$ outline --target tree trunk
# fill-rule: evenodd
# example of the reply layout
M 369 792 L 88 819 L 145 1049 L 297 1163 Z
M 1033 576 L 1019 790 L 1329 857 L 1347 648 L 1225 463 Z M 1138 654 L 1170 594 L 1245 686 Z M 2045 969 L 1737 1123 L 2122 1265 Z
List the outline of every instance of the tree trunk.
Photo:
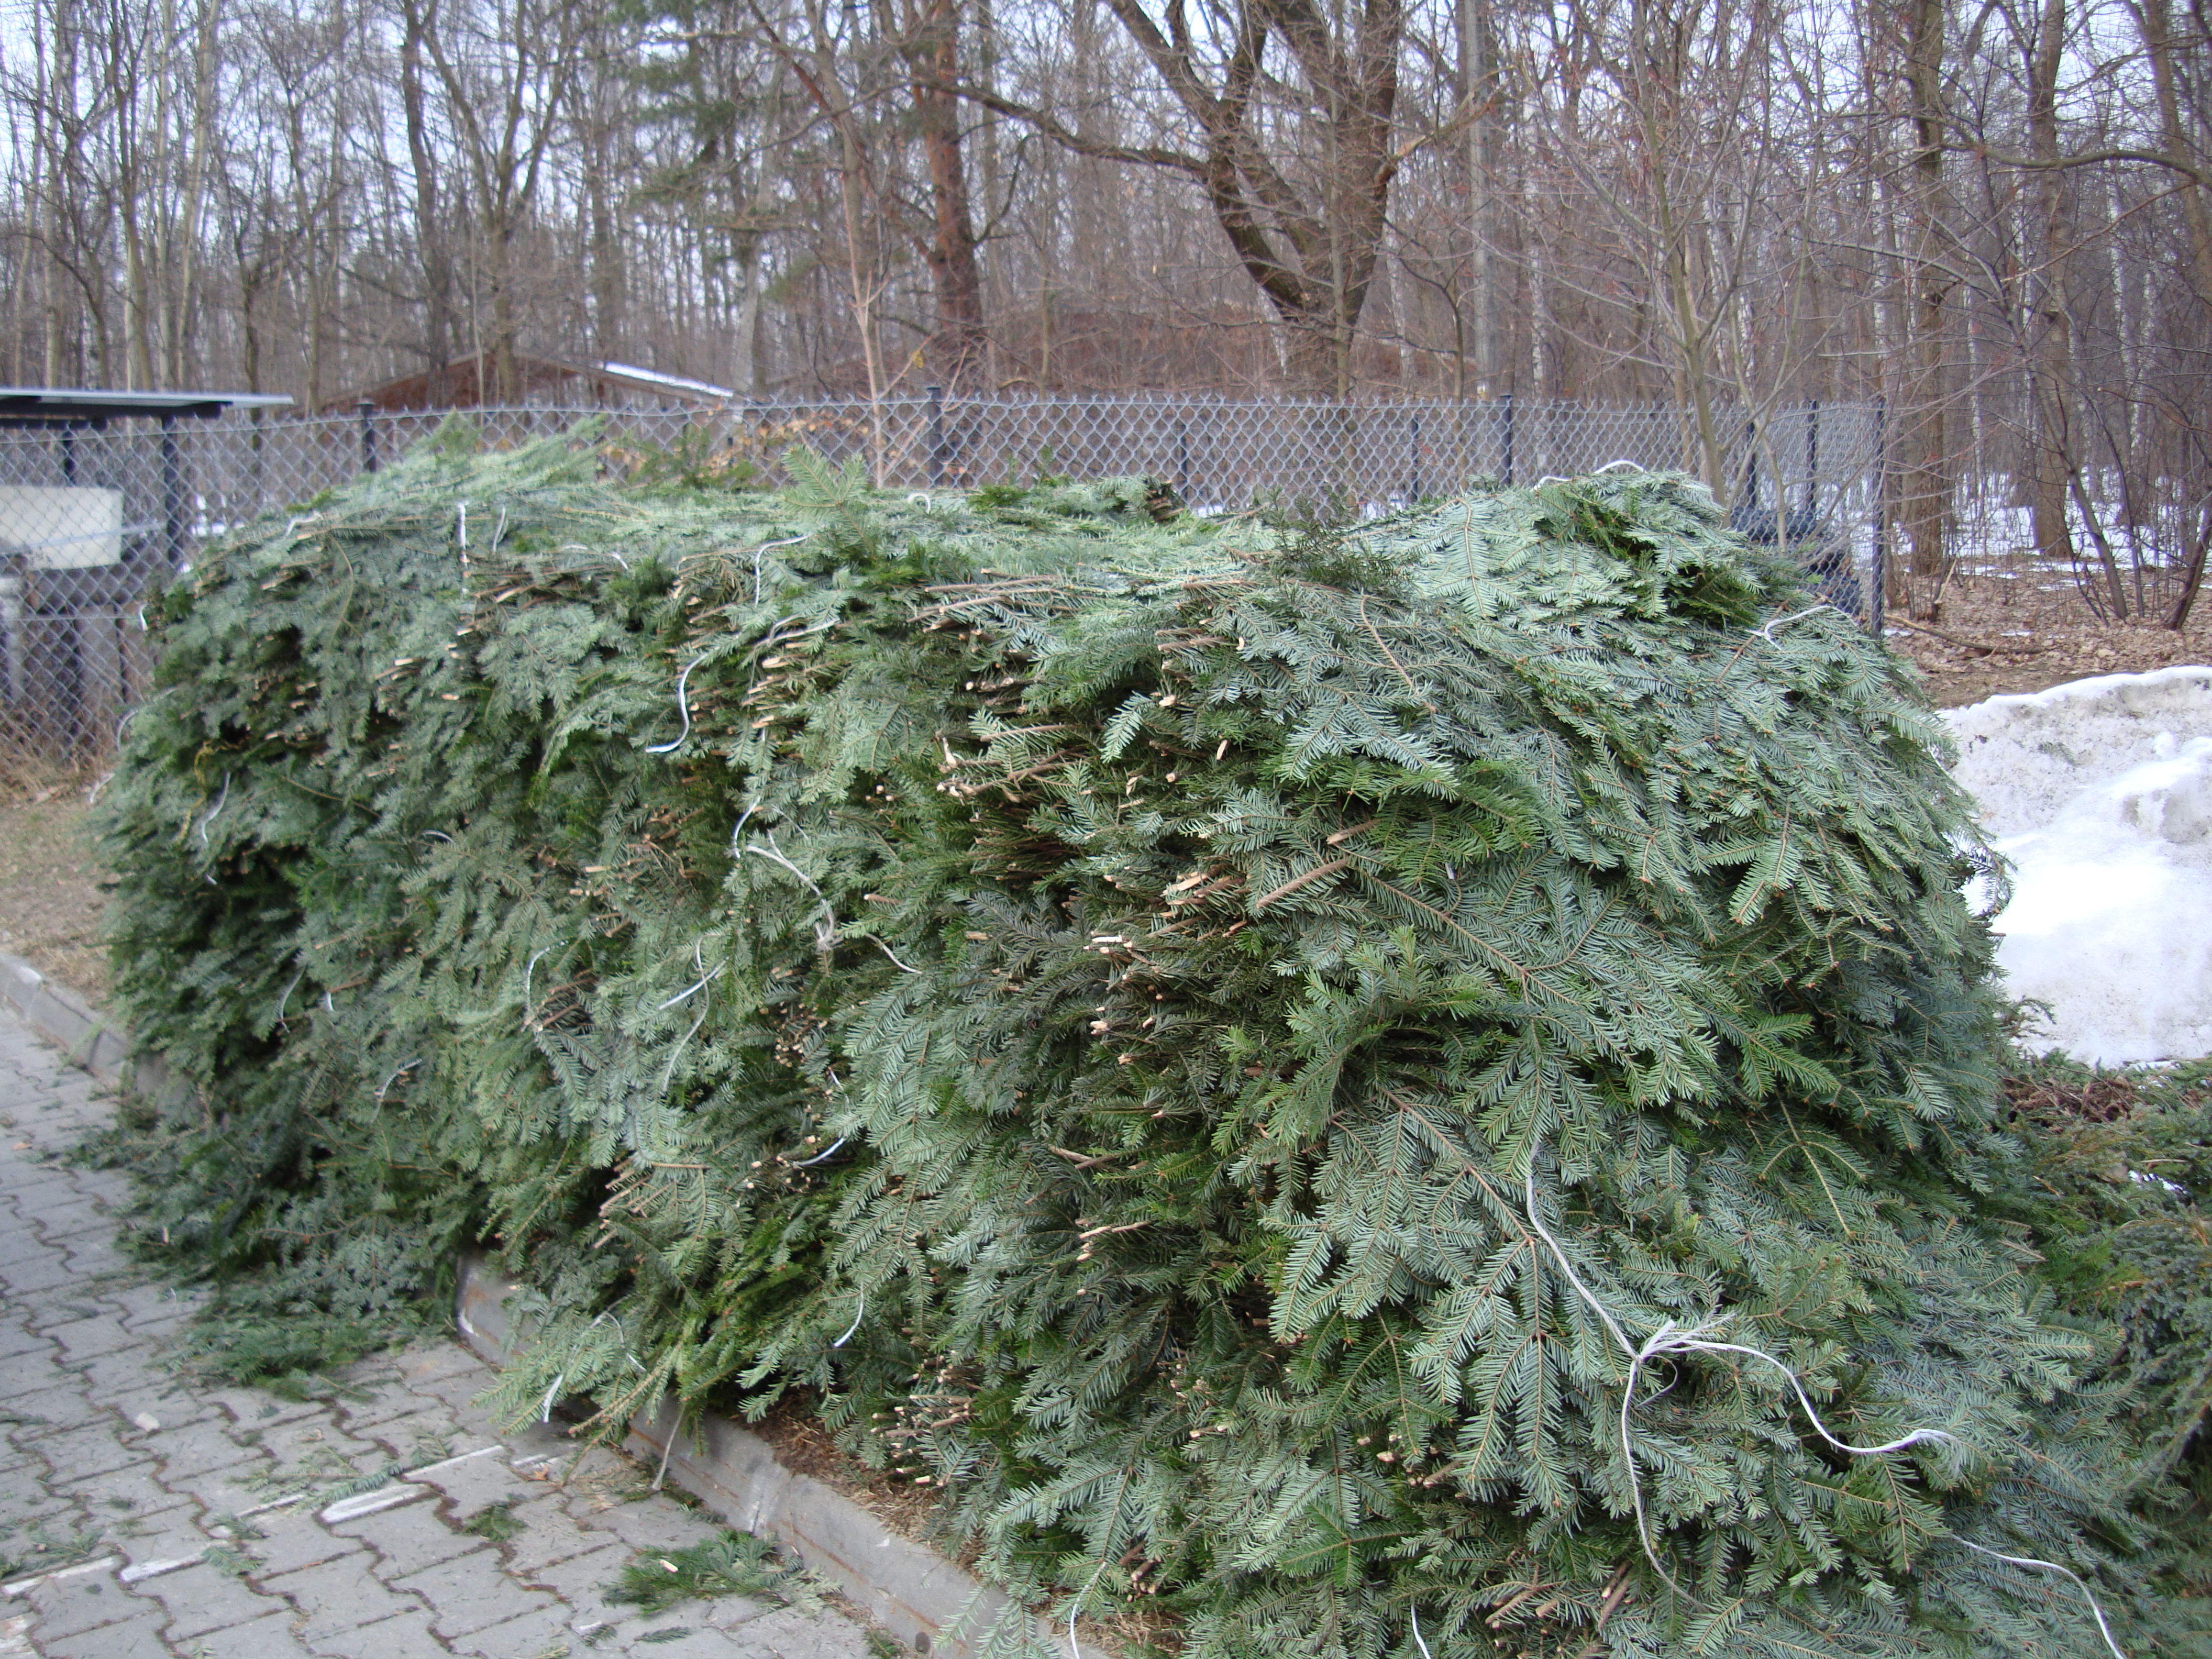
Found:
M 625 356 L 627 271 L 616 143 L 617 88 L 601 52 L 595 52 L 593 70 L 578 79 L 575 100 L 585 169 L 585 210 L 587 222 L 587 280 L 591 300 L 590 325 L 595 360 L 601 362 Z
M 1000 334 L 1005 325 L 1000 313 L 1006 303 L 1003 266 L 992 242 L 985 240 L 976 249 L 982 288 L 981 311 L 986 319 L 983 385 L 994 391 L 1000 385 Z M 985 106 L 980 128 L 980 180 L 985 222 L 989 225 L 1000 205 L 1000 160 L 997 112 Z M 995 92 L 1000 51 L 999 40 L 990 0 L 975 0 L 978 81 L 986 92 Z
M 1909 613 L 1914 620 L 1936 621 L 1952 565 L 1947 544 L 1952 486 L 1948 423 L 1952 376 L 1948 349 L 1951 290 L 1954 284 L 1955 212 L 1945 173 L 1946 137 L 1942 80 L 1948 20 L 1947 0 L 1907 0 L 1902 12 L 1906 30 L 1906 65 L 1913 134 L 1909 159 L 1914 222 L 1910 276 L 1911 302 L 1907 325 L 1909 373 L 1900 438 L 1906 457 L 1902 471 L 1901 527 L 1909 545 Z
M 516 323 L 511 260 L 514 226 L 503 217 L 486 224 L 490 272 L 493 327 L 491 354 L 497 402 L 511 407 L 521 402 L 520 378 L 515 351 Z
M 602 362 L 612 359 L 623 350 L 625 274 L 622 245 L 617 233 L 614 207 L 606 180 L 611 170 L 603 149 L 596 164 L 587 170 L 589 181 L 587 209 L 590 223 L 590 283 L 592 299 L 592 319 L 595 356 Z
M 929 348 L 933 370 L 942 385 L 967 390 L 983 371 L 985 329 L 977 246 L 960 134 L 961 100 L 952 89 L 959 78 L 959 0 L 927 0 L 917 35 L 908 47 L 909 58 L 919 71 L 912 87 L 916 125 L 929 173 L 933 226 L 924 252 L 935 295 L 935 325 Z
M 185 167 L 171 325 L 165 335 L 166 376 L 173 388 L 186 385 L 189 349 L 193 341 L 207 165 L 214 138 L 216 88 L 216 51 L 222 0 L 202 0 L 195 44 L 191 137 Z
M 2190 142 L 2181 110 L 2175 67 L 2185 49 L 2174 40 L 2169 0 L 2139 0 L 2135 13 L 2150 68 L 2160 113 L 2161 141 L 2166 155 L 2176 161 L 2196 164 L 2191 173 L 2176 173 L 2171 186 L 2179 196 L 2189 234 L 2195 304 L 2201 316 L 2212 317 L 2212 208 L 2209 208 L 2202 149 Z M 2208 26 L 2201 4 L 2191 8 L 2201 37 L 2193 43 L 2199 55 L 2212 50 L 2212 26 Z
M 1198 183 L 1238 265 L 1274 311 L 1286 337 L 1285 374 L 1297 392 L 1340 398 L 1351 389 L 1359 322 L 1380 258 L 1392 184 L 1402 159 L 1395 148 L 1399 65 L 1406 20 L 1403 0 L 1370 0 L 1354 15 L 1305 0 L 1244 0 L 1215 15 L 1201 38 L 1172 9 L 1170 33 L 1136 0 L 1103 0 L 1197 131 L 1193 149 L 1122 144 L 1070 127 L 1051 111 L 966 87 L 964 94 L 1030 125 L 1057 144 L 1080 155 L 1171 170 Z M 1318 178 L 1300 177 L 1297 155 L 1282 149 L 1289 135 L 1304 131 L 1318 137 Z M 1273 68 L 1270 44 L 1278 43 L 1296 76 Z
M 423 347 L 426 374 L 426 403 L 433 410 L 447 406 L 452 397 L 447 368 L 455 353 L 453 265 L 447 229 L 441 215 L 438 156 L 433 148 L 426 110 L 422 59 L 425 33 L 434 22 L 436 0 L 429 0 L 427 7 L 410 3 L 406 6 L 400 57 L 402 102 L 413 179 L 416 249 L 424 283 Z
M 2030 372 L 2038 380 L 2032 453 L 2031 530 L 2038 555 L 2072 563 L 2075 550 L 2067 515 L 2068 477 L 2073 453 L 2067 404 L 2071 381 L 2071 339 L 2067 311 L 2063 174 L 2057 166 L 2060 153 L 2056 93 L 2064 49 L 2066 0 L 2043 0 L 2031 70 L 2028 125 L 2033 155 L 2047 166 L 2034 174 L 2027 268 L 2023 276 L 2020 309 L 2028 331 Z M 2115 580 L 2112 597 L 2125 604 Z
M 839 123 L 842 161 L 839 180 L 846 237 L 846 260 L 852 307 L 860 338 L 868 386 L 871 420 L 871 477 L 877 488 L 884 487 L 886 453 L 883 398 L 885 390 L 885 375 L 876 313 L 878 290 L 872 260 L 865 254 L 862 161 L 858 138 L 849 119 Z
M 2182 588 L 2166 619 L 2166 627 L 2178 633 L 2185 629 L 2202 586 L 2209 551 L 2212 551 L 2212 496 L 2209 496 L 2198 506 L 2185 558 Z
M 2169 0 L 2140 0 L 2135 9 L 2140 35 L 2149 63 L 2159 110 L 2161 144 L 2170 159 L 2195 165 L 2193 173 L 2176 175 L 2172 186 L 2179 197 L 2189 239 L 2191 300 L 2199 346 L 2212 334 L 2212 210 L 2208 210 L 2203 145 L 2194 143 L 2185 123 L 2176 70 L 2184 50 L 2174 38 Z M 2194 545 L 2185 550 L 2183 587 L 2167 617 L 2166 627 L 2179 632 L 2185 626 L 2202 584 L 2209 543 L 2212 544 L 2212 463 L 2208 463 L 2201 440 L 2191 447 L 2190 473 L 2202 501 L 2194 521 Z M 2190 8 L 2199 33 L 2191 44 L 2200 64 L 2212 44 L 2212 30 L 2201 3 Z
M 1494 395 L 1501 363 L 1498 336 L 1501 309 L 1496 293 L 1497 191 L 1500 158 L 1500 121 L 1495 19 L 1488 0 L 1462 0 L 1459 10 L 1461 70 L 1463 94 L 1473 111 L 1467 137 L 1467 167 L 1468 183 L 1469 289 L 1467 330 L 1471 339 L 1475 397 L 1486 399 Z

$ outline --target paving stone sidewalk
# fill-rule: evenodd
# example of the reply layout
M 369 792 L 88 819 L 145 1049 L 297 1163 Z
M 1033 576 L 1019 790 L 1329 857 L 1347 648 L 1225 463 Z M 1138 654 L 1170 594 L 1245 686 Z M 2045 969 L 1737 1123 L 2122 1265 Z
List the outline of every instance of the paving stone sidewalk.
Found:
M 834 1610 L 816 1616 L 739 1597 L 692 1602 L 648 1620 L 601 1596 L 635 1554 L 689 1545 L 716 1530 L 714 1517 L 646 1491 L 650 1477 L 626 1458 L 596 1450 L 576 1461 L 573 1443 L 550 1428 L 506 1435 L 472 1401 L 491 1381 L 486 1367 L 457 1342 L 425 1342 L 349 1372 L 363 1399 L 292 1404 L 257 1390 L 182 1383 L 159 1362 L 189 1310 L 117 1252 L 109 1208 L 126 1195 L 122 1176 L 71 1168 L 58 1156 L 110 1110 L 97 1085 L 0 1012 L 0 1653 L 57 1659 L 539 1659 L 635 1653 L 665 1659 L 867 1659 L 871 1633 Z M 408 1474 L 366 1492 L 332 1498 L 349 1481 L 398 1465 Z

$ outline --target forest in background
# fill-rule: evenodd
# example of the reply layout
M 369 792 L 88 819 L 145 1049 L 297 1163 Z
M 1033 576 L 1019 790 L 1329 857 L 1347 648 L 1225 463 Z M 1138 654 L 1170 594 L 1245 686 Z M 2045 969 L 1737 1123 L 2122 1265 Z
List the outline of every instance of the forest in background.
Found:
M 2116 617 L 2186 608 L 2212 537 L 2212 30 L 2204 0 L 678 0 L 605 8 L 519 0 L 10 0 L 0 15 L 9 138 L 0 192 L 0 374 L 13 384 L 242 387 L 332 407 L 383 379 L 479 356 L 489 398 L 520 402 L 526 356 L 632 362 L 759 397 L 1132 389 L 1666 404 L 1690 412 L 1692 465 L 1716 483 L 1728 422 L 1814 399 L 1885 400 L 1899 598 L 1933 616 L 1964 512 L 2019 526 L 2025 544 L 2077 565 L 2093 606 Z

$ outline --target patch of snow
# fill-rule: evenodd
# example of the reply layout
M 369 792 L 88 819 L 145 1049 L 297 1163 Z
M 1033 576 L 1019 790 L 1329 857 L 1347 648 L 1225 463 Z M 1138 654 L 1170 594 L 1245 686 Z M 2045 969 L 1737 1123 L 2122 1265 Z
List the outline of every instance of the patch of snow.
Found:
M 1998 955 L 2011 994 L 2050 1004 L 2050 1030 L 2033 1034 L 2088 1062 L 2108 1065 L 2212 1054 L 2212 666 L 2179 666 L 2148 673 L 2100 676 L 2029 695 L 2002 696 L 1944 714 L 1960 753 L 1953 775 L 1977 799 L 1984 831 L 2014 867 L 2012 899 L 1995 920 L 2002 937 Z

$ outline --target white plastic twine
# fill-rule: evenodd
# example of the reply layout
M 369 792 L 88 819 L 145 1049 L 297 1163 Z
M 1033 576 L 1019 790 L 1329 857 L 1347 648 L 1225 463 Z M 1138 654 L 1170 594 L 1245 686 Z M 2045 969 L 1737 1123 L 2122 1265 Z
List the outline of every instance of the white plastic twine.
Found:
M 1583 1284 L 1558 1241 L 1541 1223 L 1536 1201 L 1534 1164 L 1542 1146 L 1533 1144 L 1524 1189 L 1528 1221 L 1550 1250 L 1571 1288 L 1595 1313 L 1630 1361 L 1620 1414 L 1620 1437 L 1640 1543 L 1648 1560 L 1668 1588 L 1693 1601 L 1662 1564 L 1650 1535 L 1632 1439 L 1631 1416 L 1642 1368 L 1649 1362 L 1694 1352 L 1736 1354 L 1762 1361 L 1783 1373 L 1814 1431 L 1830 1445 L 1851 1456 L 1882 1455 L 1923 1443 L 1958 1443 L 1957 1437 L 1940 1429 L 1916 1429 L 1897 1439 L 1875 1446 L 1853 1446 L 1833 1435 L 1814 1408 L 1796 1374 L 1773 1355 L 1749 1346 L 1711 1340 L 1711 1334 L 1726 1326 L 1727 1316 L 1688 1328 L 1665 1319 L 1641 1345 L 1632 1341 L 1619 1318 Z M 2115 1641 L 2100 1605 L 2083 1579 L 2060 1564 L 1992 1551 L 1953 1534 L 1953 1540 L 1976 1553 L 2011 1565 L 2050 1571 L 2064 1576 L 2081 1589 L 2113 1659 L 2129 1659 Z
M 2081 1591 L 2090 1607 L 2106 1645 L 2116 1659 L 2127 1659 L 2127 1656 L 2117 1644 L 2101 1607 L 2087 1584 L 2078 1575 L 2062 1565 L 2038 1559 L 2010 1555 L 1984 1547 L 1953 1534 L 1953 1540 L 1971 1551 L 2013 1565 L 2045 1570 L 2059 1574 L 2072 1581 Z
M 1105 1570 L 1107 1563 L 1103 1559 L 1090 1579 L 1076 1596 L 1067 1620 L 1067 1635 L 1070 1659 L 1083 1659 L 1076 1632 L 1077 1619 L 1083 1601 L 1096 1586 Z
M 667 744 L 646 746 L 645 752 L 657 755 L 672 752 L 689 738 L 692 724 L 685 694 L 689 674 L 704 660 L 703 656 L 687 665 L 680 672 L 675 696 L 682 718 L 682 729 L 678 738 Z
M 647 745 L 644 752 L 656 755 L 672 753 L 689 738 L 693 723 L 685 694 L 690 673 L 705 661 L 709 652 L 696 658 L 681 671 L 674 696 L 682 718 L 682 728 L 677 738 L 665 744 Z M 803 620 L 796 616 L 781 620 L 755 649 L 765 650 L 823 630 L 833 625 L 834 617 L 801 629 L 798 634 L 786 635 L 780 631 L 787 623 Z M 789 545 L 808 538 L 804 535 L 785 542 L 766 544 L 764 547 Z M 757 551 L 756 556 L 756 586 L 758 582 Z
M 556 945 L 541 948 L 529 958 L 526 969 L 526 979 L 522 994 L 523 1013 L 522 1030 L 527 1031 L 531 1020 L 531 992 L 535 967 L 544 956 L 560 947 Z
M 690 986 L 656 1005 L 656 1012 L 672 1006 L 706 988 L 728 964 L 721 963 L 710 970 L 703 970 L 703 941 L 695 942 L 695 970 L 702 970 L 702 976 Z M 674 1071 L 682 1051 L 703 1024 L 710 1008 L 710 1000 L 702 1004 L 697 1016 L 686 1033 L 672 1051 L 656 1093 L 665 1096 L 672 1079 Z
M 751 843 L 743 849 L 745 854 L 759 856 L 782 868 L 803 884 L 816 899 L 821 910 L 815 924 L 817 951 L 826 954 L 837 944 L 838 924 L 832 907 L 817 884 L 777 848 L 773 834 L 764 832 L 761 842 Z
M 1797 612 L 1771 619 L 1761 627 L 1749 631 L 1752 635 L 1765 640 L 1771 647 L 1779 644 L 1772 636 L 1772 629 L 1817 614 L 1824 610 L 1836 610 L 1839 608 L 1825 601 Z M 1850 614 L 1839 611 L 1839 614 Z
M 410 1059 L 396 1068 L 386 1076 L 375 1092 L 374 1097 L 374 1102 L 380 1108 L 387 1091 L 402 1075 L 422 1064 L 421 1057 L 417 1056 Z
M 655 1011 L 664 1010 L 684 1001 L 704 988 L 728 965 L 721 963 L 708 970 L 690 986 L 655 1005 Z
M 763 580 L 762 556 L 768 550 L 795 545 L 808 539 L 813 532 L 809 532 L 787 539 L 763 543 L 755 550 L 752 557 L 753 604 L 760 604 Z
M 1955 1442 L 1956 1437 L 1940 1429 L 1917 1429 L 1896 1440 L 1875 1447 L 1851 1446 L 1832 1434 L 1813 1407 L 1795 1372 L 1772 1355 L 1748 1346 L 1714 1340 L 1710 1334 L 1725 1327 L 1726 1316 L 1686 1328 L 1666 1319 L 1640 1346 L 1631 1340 L 1618 1317 L 1580 1280 L 1559 1242 L 1542 1224 L 1536 1202 L 1534 1161 L 1539 1147 L 1533 1148 L 1524 1189 L 1529 1223 L 1548 1247 L 1571 1286 L 1596 1314 L 1630 1361 L 1620 1417 L 1620 1440 L 1641 1545 L 1651 1565 L 1670 1588 L 1687 1596 L 1659 1559 L 1650 1536 L 1633 1449 L 1630 1420 L 1642 1368 L 1652 1361 L 1693 1352 L 1736 1353 L 1761 1360 L 1784 1373 L 1815 1431 L 1830 1444 L 1853 1456 L 1876 1455 L 1933 1442 Z
M 201 819 L 198 828 L 199 844 L 204 851 L 209 848 L 208 827 L 222 811 L 227 802 L 232 780 L 231 773 L 226 771 L 220 794 L 214 805 Z

